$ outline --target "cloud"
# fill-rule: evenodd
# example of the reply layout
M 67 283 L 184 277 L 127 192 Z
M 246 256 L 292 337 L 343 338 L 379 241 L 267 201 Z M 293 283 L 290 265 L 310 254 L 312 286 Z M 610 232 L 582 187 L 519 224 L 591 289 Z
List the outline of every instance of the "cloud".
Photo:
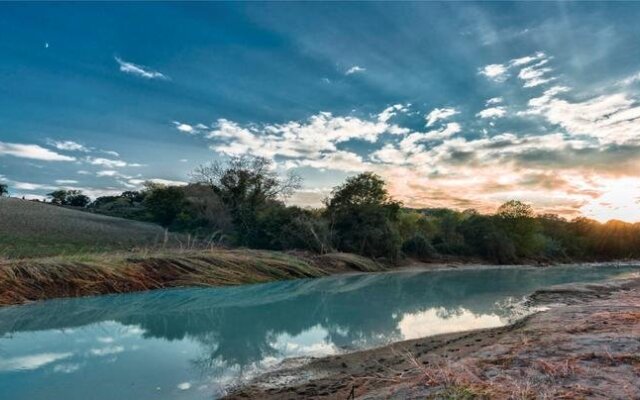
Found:
M 375 143 L 382 134 L 401 135 L 410 131 L 388 122 L 391 112 L 387 109 L 376 116 L 376 120 L 367 120 L 351 116 L 341 117 L 325 112 L 321 112 L 304 121 L 291 121 L 281 124 L 249 124 L 243 125 L 221 118 L 214 124 L 214 128 L 205 135 L 214 143 L 210 146 L 216 152 L 233 156 L 248 154 L 274 159 L 275 157 L 306 160 L 307 166 L 312 160 L 314 165 L 323 165 L 327 160 L 341 158 L 335 165 L 340 167 L 357 161 L 352 156 L 348 161 L 344 160 L 345 153 L 339 153 L 338 145 L 352 140 Z M 394 106 L 396 112 L 403 108 Z
M 125 350 L 123 346 L 106 346 L 108 347 L 98 348 L 94 348 L 90 349 L 89 353 L 94 356 L 102 357 L 103 356 L 112 355 L 121 353 Z
M 479 74 L 484 76 L 490 80 L 500 83 L 505 82 L 510 75 L 509 70 L 520 68 L 518 78 L 524 81 L 524 87 L 535 87 L 554 80 L 556 78 L 544 76 L 553 69 L 544 66 L 552 59 L 544 53 L 539 51 L 532 55 L 522 57 L 513 59 L 504 64 L 491 64 L 479 69 Z M 534 62 L 537 63 L 533 65 L 528 65 Z
M 47 140 L 47 143 L 52 146 L 59 150 L 68 151 L 72 151 L 87 152 L 91 151 L 87 147 L 74 141 L 68 140 L 65 141 Z
M 0 156 L 4 155 L 8 155 L 16 157 L 46 161 L 75 161 L 74 157 L 63 155 L 34 144 L 24 144 L 0 142 Z
M 54 181 L 56 182 L 54 183 L 62 185 L 71 184 L 76 184 L 79 182 L 76 180 L 63 179 L 59 179 Z
M 487 100 L 486 103 L 487 106 L 492 105 L 499 104 L 503 102 L 503 98 L 501 97 L 495 97 Z
M 640 82 L 640 72 L 637 73 L 622 80 L 618 82 L 618 85 L 625 86 L 627 86 Z
M 42 353 L 32 355 L 10 358 L 0 359 L 0 371 L 10 372 L 15 371 L 34 370 L 55 362 L 61 360 L 71 357 L 73 353 Z
M 188 184 L 188 182 L 175 180 L 171 180 L 159 178 L 152 178 L 148 179 L 128 179 L 130 184 L 135 186 L 139 186 L 145 183 L 145 182 L 149 182 L 161 185 L 170 186 L 184 186 Z
M 120 71 L 129 74 L 133 75 L 147 79 L 153 79 L 168 80 L 169 78 L 165 75 L 157 71 L 152 70 L 146 67 L 129 62 L 125 61 L 118 57 L 114 57 L 119 66 Z
M 135 167 L 140 167 L 144 165 L 137 163 L 129 163 L 122 160 L 116 159 L 110 159 L 98 157 L 88 157 L 86 160 L 89 164 L 101 166 L 108 168 L 112 168 Z
M 460 112 L 453 108 L 434 108 L 430 113 L 425 116 L 427 123 L 427 128 L 433 125 L 437 122 L 448 118 L 459 113 Z
M 543 60 L 538 63 L 534 65 L 521 69 L 518 75 L 518 78 L 524 81 L 524 87 L 535 87 L 551 81 L 556 78 L 546 76 L 547 73 L 552 71 L 552 69 L 547 67 L 543 67 L 549 60 Z
M 496 106 L 498 107 L 491 107 L 483 110 L 476 114 L 479 117 L 484 119 L 491 118 L 501 118 L 505 116 L 506 112 L 505 108 L 501 106 Z
M 378 115 L 378 120 L 381 122 L 386 122 L 398 113 L 401 112 L 405 112 L 409 109 L 408 108 L 409 105 L 397 104 L 394 105 L 389 107 L 385 109 L 380 113 Z
M 479 74 L 482 75 L 495 82 L 503 82 L 507 79 L 508 75 L 507 76 L 508 67 L 502 64 L 491 64 L 487 65 L 479 70 Z
M 352 67 L 345 71 L 345 75 L 350 75 L 358 73 L 361 73 L 367 71 L 365 70 L 367 69 L 357 65 L 352 66 Z
M 101 170 L 96 173 L 96 176 L 101 177 L 111 177 L 119 175 L 119 173 L 115 170 Z
M 613 93 L 599 96 L 581 101 L 573 101 L 558 97 L 571 89 L 561 86 L 554 86 L 543 93 L 540 97 L 529 100 L 528 104 L 529 108 L 522 115 L 538 115 L 543 117 L 550 123 L 561 126 L 570 134 L 574 136 L 585 136 L 593 138 L 602 144 L 622 144 L 640 141 L 640 105 L 626 93 Z

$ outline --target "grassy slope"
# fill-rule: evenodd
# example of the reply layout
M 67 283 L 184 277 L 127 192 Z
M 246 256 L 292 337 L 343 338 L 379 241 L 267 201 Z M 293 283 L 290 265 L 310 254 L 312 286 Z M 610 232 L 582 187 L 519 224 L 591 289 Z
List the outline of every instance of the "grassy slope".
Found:
M 164 239 L 164 230 L 157 225 L 129 220 L 104 216 L 40 203 L 11 198 L 0 198 L 0 257 L 14 258 L 21 257 L 47 256 L 128 249 L 162 243 Z
M 340 272 L 364 272 L 383 271 L 385 267 L 368 259 L 350 254 L 337 253 L 318 256 L 303 256 L 277 252 L 240 249 L 234 250 L 215 249 L 196 251 L 192 250 L 182 251 L 176 250 L 169 252 L 102 254 L 0 261 L 0 306 L 59 297 L 73 297 L 137 291 L 186 286 L 223 286 L 266 282 L 280 280 L 321 277 Z
M 0 306 L 59 297 L 70 297 L 128 292 L 180 286 L 217 286 L 264 282 L 289 279 L 319 277 L 338 272 L 384 270 L 383 266 L 365 258 L 341 253 L 320 256 L 298 255 L 269 251 L 209 249 L 205 250 L 183 249 L 177 236 L 171 236 L 165 247 L 163 229 L 157 225 L 110 217 L 39 203 L 15 199 L 0 199 Z

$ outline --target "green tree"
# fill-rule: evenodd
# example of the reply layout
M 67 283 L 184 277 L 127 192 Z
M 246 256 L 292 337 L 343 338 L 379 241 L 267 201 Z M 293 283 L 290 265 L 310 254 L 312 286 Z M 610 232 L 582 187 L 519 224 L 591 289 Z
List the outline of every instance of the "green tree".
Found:
M 82 191 L 78 190 L 65 190 L 61 189 L 50 193 L 47 196 L 51 198 L 51 203 L 54 204 L 64 206 L 82 207 L 86 207 L 90 202 L 90 198 L 82 193 Z
M 520 201 L 512 200 L 505 203 L 499 207 L 496 214 L 499 226 L 514 243 L 516 251 L 517 257 L 528 257 L 535 256 L 544 246 L 544 241 L 540 234 L 540 227 L 537 220 L 534 217 L 534 212 L 531 206 Z
M 354 177 L 348 178 L 345 183 L 334 188 L 332 192 L 332 197 L 326 200 L 326 214 L 330 222 L 334 236 L 335 247 L 343 251 L 353 252 L 369 256 L 396 258 L 399 253 L 401 240 L 395 225 L 401 204 L 390 197 L 386 189 L 384 180 L 376 174 L 369 172 L 365 172 Z
M 291 174 L 283 178 L 275 172 L 271 161 L 264 158 L 243 156 L 234 158 L 225 163 L 215 162 L 199 166 L 191 175 L 192 180 L 199 184 L 208 185 L 221 200 L 231 214 L 236 235 L 236 242 L 241 245 L 251 246 L 262 241 L 262 233 L 259 227 L 258 215 L 266 208 L 273 206 L 290 196 L 301 184 L 301 179 L 297 175 Z
M 8 185 L 0 183 L 0 197 L 4 197 L 9 195 Z
M 156 185 L 151 185 L 145 197 L 144 203 L 153 221 L 158 223 L 165 227 L 169 227 L 183 210 L 184 206 L 184 193 L 179 187 L 171 186 L 167 187 Z

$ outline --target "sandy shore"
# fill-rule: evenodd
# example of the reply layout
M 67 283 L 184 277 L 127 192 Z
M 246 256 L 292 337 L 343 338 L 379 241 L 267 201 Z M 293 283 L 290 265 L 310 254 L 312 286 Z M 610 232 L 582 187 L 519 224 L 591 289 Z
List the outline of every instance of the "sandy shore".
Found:
M 357 399 L 450 399 L 514 399 L 563 398 L 640 399 L 640 278 L 598 284 L 557 286 L 534 293 L 530 300 L 533 305 L 547 305 L 550 309 L 530 316 L 512 325 L 500 328 L 442 335 L 402 342 L 376 349 L 314 360 L 304 365 L 294 365 L 262 376 L 250 384 L 230 394 L 228 398 L 292 399 L 309 398 L 346 399 L 352 394 Z

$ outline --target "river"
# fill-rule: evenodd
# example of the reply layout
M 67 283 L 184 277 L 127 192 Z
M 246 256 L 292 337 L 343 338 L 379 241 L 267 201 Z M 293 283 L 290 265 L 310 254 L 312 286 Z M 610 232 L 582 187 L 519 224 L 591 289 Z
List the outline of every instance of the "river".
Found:
M 375 347 L 398 341 L 435 334 L 505 325 L 525 312 L 521 299 L 537 289 L 555 284 L 598 281 L 639 270 L 631 265 L 536 268 L 530 267 L 398 272 L 336 276 L 312 280 L 303 280 L 224 288 L 188 288 L 96 297 L 54 300 L 0 309 L 0 398 L 16 400 L 157 399 L 208 399 L 220 397 L 228 387 L 276 367 L 284 360 L 288 362 Z

